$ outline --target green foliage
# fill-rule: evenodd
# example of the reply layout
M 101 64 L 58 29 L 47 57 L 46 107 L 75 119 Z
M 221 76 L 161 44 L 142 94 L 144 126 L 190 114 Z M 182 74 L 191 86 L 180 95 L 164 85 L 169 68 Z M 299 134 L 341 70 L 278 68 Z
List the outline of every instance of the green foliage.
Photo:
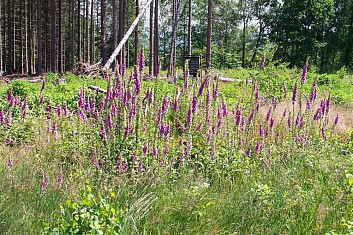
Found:
M 100 195 L 98 199 L 96 199 L 92 192 L 91 187 L 87 185 L 86 190 L 82 190 L 80 194 L 81 196 L 81 202 L 79 203 L 73 202 L 72 200 L 68 200 L 65 207 L 61 206 L 60 209 L 60 213 L 57 213 L 53 216 L 56 217 L 56 224 L 46 223 L 42 234 L 93 234 L 91 235 L 100 234 L 121 234 L 121 221 L 122 217 L 121 212 L 119 209 L 114 208 L 110 202 L 115 198 L 115 194 L 113 193 L 108 197 L 104 197 Z

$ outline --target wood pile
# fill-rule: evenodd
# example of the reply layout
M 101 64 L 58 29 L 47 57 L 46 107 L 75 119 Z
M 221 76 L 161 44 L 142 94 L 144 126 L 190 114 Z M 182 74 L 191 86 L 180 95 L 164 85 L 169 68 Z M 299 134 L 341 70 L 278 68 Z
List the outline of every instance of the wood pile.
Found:
M 75 65 L 73 69 L 73 73 L 76 75 L 86 75 L 92 78 L 96 78 L 99 79 L 104 78 L 104 73 L 102 64 L 100 61 L 97 63 L 92 65 L 88 63 L 80 62 L 79 62 Z

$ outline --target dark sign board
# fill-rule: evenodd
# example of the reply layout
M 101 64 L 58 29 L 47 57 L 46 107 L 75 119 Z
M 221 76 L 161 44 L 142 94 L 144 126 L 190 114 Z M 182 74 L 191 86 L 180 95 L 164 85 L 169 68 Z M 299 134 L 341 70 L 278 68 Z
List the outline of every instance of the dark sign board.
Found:
M 187 60 L 188 60 L 189 77 L 190 76 L 196 77 L 199 73 L 201 68 L 201 57 L 197 55 L 193 55 L 191 56 L 185 56 L 184 59 Z

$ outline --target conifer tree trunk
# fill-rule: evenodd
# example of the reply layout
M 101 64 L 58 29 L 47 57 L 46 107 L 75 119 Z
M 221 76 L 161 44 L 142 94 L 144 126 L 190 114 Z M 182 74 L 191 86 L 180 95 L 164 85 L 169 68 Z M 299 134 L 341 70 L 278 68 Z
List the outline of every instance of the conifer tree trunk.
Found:
M 85 25 L 85 46 L 86 44 L 85 51 L 85 62 L 88 62 L 89 60 L 89 29 L 88 25 L 89 19 L 89 0 L 86 0 L 86 5 L 85 12 L 86 10 Z
M 3 19 L 2 14 L 2 2 L 0 2 L 0 77 L 2 77 L 3 71 L 3 55 L 2 44 L 3 46 L 2 41 L 2 34 L 3 36 L 2 27 L 2 23 Z
M 138 63 L 138 57 L 139 49 L 138 51 L 139 37 L 138 39 L 139 35 L 139 32 L 138 25 L 136 25 L 135 32 L 134 49 L 134 60 L 136 65 L 138 65 L 139 61 Z M 137 0 L 135 2 L 135 16 L 136 18 L 139 14 L 139 1 Z
M 208 0 L 208 14 L 207 21 L 208 19 L 207 29 L 207 33 L 206 56 L 206 69 L 210 69 L 211 65 L 211 44 L 212 26 L 212 14 L 213 4 L 213 0 Z
M 74 5 L 75 1 L 73 0 L 71 2 L 71 36 L 70 34 L 71 38 L 71 68 L 73 68 L 75 63 L 75 32 L 74 15 Z
M 28 30 L 27 29 L 28 35 L 28 43 L 27 47 L 28 61 L 28 75 L 32 75 L 33 74 L 32 67 L 32 49 L 33 33 L 31 25 L 32 22 L 31 21 L 33 12 L 32 11 L 33 0 L 29 0 L 28 3 L 28 12 L 27 16 L 28 16 L 27 24 Z
M 105 64 L 107 60 L 106 55 L 106 0 L 101 0 L 101 51 L 102 63 Z
M 37 75 L 41 75 L 42 73 L 42 19 L 41 4 L 41 0 L 37 0 L 37 54 L 36 73 Z
M 7 51 L 8 49 L 7 73 L 11 75 L 12 73 L 13 75 L 14 65 L 13 59 L 14 61 L 13 54 L 13 33 L 12 35 L 13 21 L 12 7 L 12 2 L 13 1 L 9 0 L 7 2 L 7 23 L 8 21 L 7 28 Z
M 63 0 L 59 0 L 59 23 L 58 27 L 59 31 L 58 33 L 59 35 L 58 58 L 58 71 L 61 75 L 63 72 L 63 61 L 64 57 L 63 56 L 63 13 L 62 8 L 63 10 Z
M 57 72 L 56 67 L 56 58 L 57 60 L 56 53 L 57 53 L 56 46 L 57 46 L 56 41 L 56 0 L 51 0 L 51 72 L 55 73 Z
M 112 24 L 113 30 L 112 29 L 113 33 L 112 38 L 113 43 L 113 47 L 114 49 L 117 45 L 117 32 L 116 28 L 117 30 L 116 24 L 117 26 L 117 0 L 113 0 L 113 26 Z M 116 68 L 116 61 L 115 59 L 112 65 L 112 68 L 114 72 Z
M 154 72 L 153 66 L 154 64 L 153 60 L 154 56 L 153 54 L 154 50 L 153 45 L 154 39 L 153 35 L 154 29 L 154 1 L 152 1 L 150 5 L 150 23 L 149 21 L 150 32 L 149 49 L 150 49 L 149 61 L 149 75 L 152 76 Z
M 78 0 L 78 4 L 77 21 L 77 33 L 78 41 L 77 39 L 78 45 L 78 60 L 80 63 L 82 59 L 81 56 L 81 52 L 82 48 L 80 47 L 82 46 L 81 43 L 81 0 Z
M 157 71 L 160 69 L 159 48 L 159 23 L 158 25 L 159 19 L 158 20 L 159 14 L 159 0 L 155 0 L 155 12 L 154 17 L 155 15 L 154 22 L 154 76 L 157 76 L 160 71 Z
M 192 53 L 191 40 L 192 28 L 191 24 L 192 20 L 192 0 L 189 0 L 188 3 L 188 55 L 190 56 Z
M 94 3 L 95 2 L 91 1 L 91 13 L 89 14 L 91 14 L 90 18 L 91 16 L 90 23 L 90 63 L 93 64 L 94 62 L 94 47 L 95 49 L 94 44 L 94 19 L 93 15 L 94 9 Z

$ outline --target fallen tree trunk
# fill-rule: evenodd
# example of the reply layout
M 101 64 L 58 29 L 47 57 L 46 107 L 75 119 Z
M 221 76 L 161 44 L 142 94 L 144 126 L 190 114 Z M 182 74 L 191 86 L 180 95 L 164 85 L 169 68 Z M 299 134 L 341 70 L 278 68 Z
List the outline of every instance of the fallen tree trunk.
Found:
M 148 0 L 146 4 L 141 11 L 138 16 L 137 16 L 127 32 L 118 45 L 109 59 L 103 67 L 103 70 L 106 71 L 108 70 L 112 63 L 115 59 L 121 50 L 123 46 L 128 39 L 131 34 L 138 23 L 140 19 L 144 14 L 146 11 L 146 10 L 152 1 L 153 0 Z

